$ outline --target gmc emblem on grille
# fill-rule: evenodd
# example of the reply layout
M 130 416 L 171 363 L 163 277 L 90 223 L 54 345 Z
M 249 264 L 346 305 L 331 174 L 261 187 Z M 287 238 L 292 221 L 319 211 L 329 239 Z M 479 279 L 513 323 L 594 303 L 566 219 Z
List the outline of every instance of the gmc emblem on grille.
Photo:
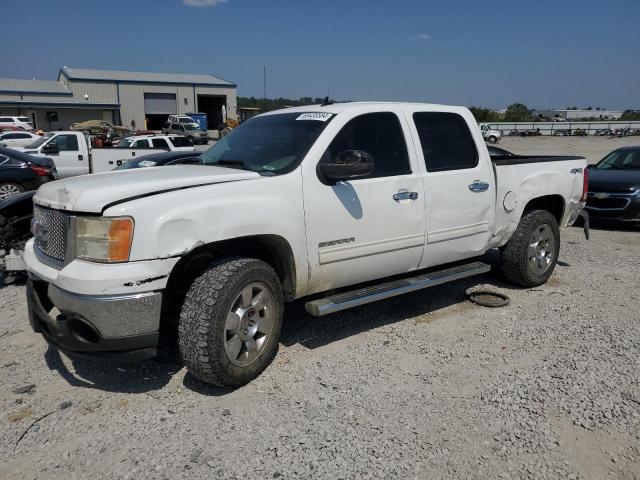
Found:
M 593 196 L 598 199 L 604 199 L 609 198 L 609 194 L 607 193 L 597 193 Z
M 36 221 L 34 224 L 34 234 L 39 244 L 44 248 L 46 248 L 49 238 L 49 228 L 45 225 L 41 223 Z

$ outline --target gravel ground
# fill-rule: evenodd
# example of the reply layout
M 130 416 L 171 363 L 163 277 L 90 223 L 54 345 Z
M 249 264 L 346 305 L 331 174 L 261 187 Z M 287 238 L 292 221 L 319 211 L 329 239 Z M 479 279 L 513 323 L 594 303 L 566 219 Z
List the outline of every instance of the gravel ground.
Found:
M 640 478 L 640 326 L 638 318 L 640 267 L 640 231 L 595 230 L 587 243 L 578 228 L 563 231 L 561 262 L 547 285 L 531 290 L 513 289 L 495 273 L 374 304 L 321 319 L 307 316 L 300 302 L 288 307 L 279 355 L 263 375 L 244 388 L 229 392 L 201 384 L 170 360 L 111 366 L 61 357 L 28 328 L 23 285 L 0 289 L 0 405 L 0 478 L 466 478 Z M 483 308 L 465 301 L 466 289 L 487 286 L 510 295 L 511 305 L 498 309 Z
M 287 306 L 279 355 L 265 373 L 249 385 L 231 392 L 201 384 L 170 358 L 135 364 L 110 365 L 61 357 L 28 327 L 23 285 L 9 285 L 0 291 L 0 478 L 32 479 L 137 478 L 407 478 L 454 479 L 519 478 L 640 479 L 640 290 L 640 229 L 595 229 L 588 243 L 577 228 L 564 229 L 560 262 L 548 284 L 531 290 L 515 289 L 492 273 L 318 319 L 306 315 L 301 302 Z M 602 154 L 629 140 L 559 138 L 550 145 L 537 139 L 507 139 L 500 145 L 518 152 Z M 476 306 L 464 298 L 468 288 L 492 288 L 511 296 L 511 305 L 497 310 Z M 575 142 L 582 148 L 567 147 L 567 142 Z

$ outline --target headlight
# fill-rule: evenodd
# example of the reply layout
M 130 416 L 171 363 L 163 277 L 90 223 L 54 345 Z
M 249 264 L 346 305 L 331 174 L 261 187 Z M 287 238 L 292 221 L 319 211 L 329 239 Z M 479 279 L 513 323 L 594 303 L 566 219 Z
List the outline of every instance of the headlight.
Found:
M 131 217 L 77 217 L 75 226 L 76 232 L 76 257 L 80 259 L 109 263 L 124 262 L 128 261 L 129 257 L 133 234 L 134 222 Z

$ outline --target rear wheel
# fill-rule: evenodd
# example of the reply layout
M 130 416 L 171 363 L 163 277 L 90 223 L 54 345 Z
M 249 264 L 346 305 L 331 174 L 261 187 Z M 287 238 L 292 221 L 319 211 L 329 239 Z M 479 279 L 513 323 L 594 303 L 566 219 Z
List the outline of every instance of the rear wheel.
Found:
M 186 296 L 180 316 L 178 333 L 179 349 L 182 360 L 192 374 L 202 381 L 224 387 L 237 387 L 247 383 L 256 377 L 271 363 L 277 352 L 283 312 L 283 295 L 279 279 L 273 269 L 267 264 L 259 260 L 244 258 L 229 258 L 214 264 L 194 281 Z
M 552 274 L 557 262 L 560 246 L 560 238 L 559 227 L 556 219 L 550 212 L 543 210 L 535 210 L 525 214 L 521 219 L 516 230 L 502 252 L 502 268 L 505 275 L 510 281 L 525 287 L 533 287 L 545 283 Z
M 15 195 L 21 193 L 25 191 L 23 187 L 19 184 L 6 182 L 7 183 L 0 183 L 0 200 L 4 200 L 10 196 Z

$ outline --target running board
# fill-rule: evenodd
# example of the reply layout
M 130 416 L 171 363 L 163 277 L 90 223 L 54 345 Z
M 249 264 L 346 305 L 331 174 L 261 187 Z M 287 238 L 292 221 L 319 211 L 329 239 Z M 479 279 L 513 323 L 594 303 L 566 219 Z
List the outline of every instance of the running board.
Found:
M 364 288 L 311 301 L 305 304 L 306 311 L 312 315 L 318 317 L 377 301 L 434 286 L 477 275 L 490 271 L 491 267 L 483 262 L 474 262 L 467 264 L 449 268 L 444 270 L 430 272 L 414 277 L 392 281 L 384 284 Z

